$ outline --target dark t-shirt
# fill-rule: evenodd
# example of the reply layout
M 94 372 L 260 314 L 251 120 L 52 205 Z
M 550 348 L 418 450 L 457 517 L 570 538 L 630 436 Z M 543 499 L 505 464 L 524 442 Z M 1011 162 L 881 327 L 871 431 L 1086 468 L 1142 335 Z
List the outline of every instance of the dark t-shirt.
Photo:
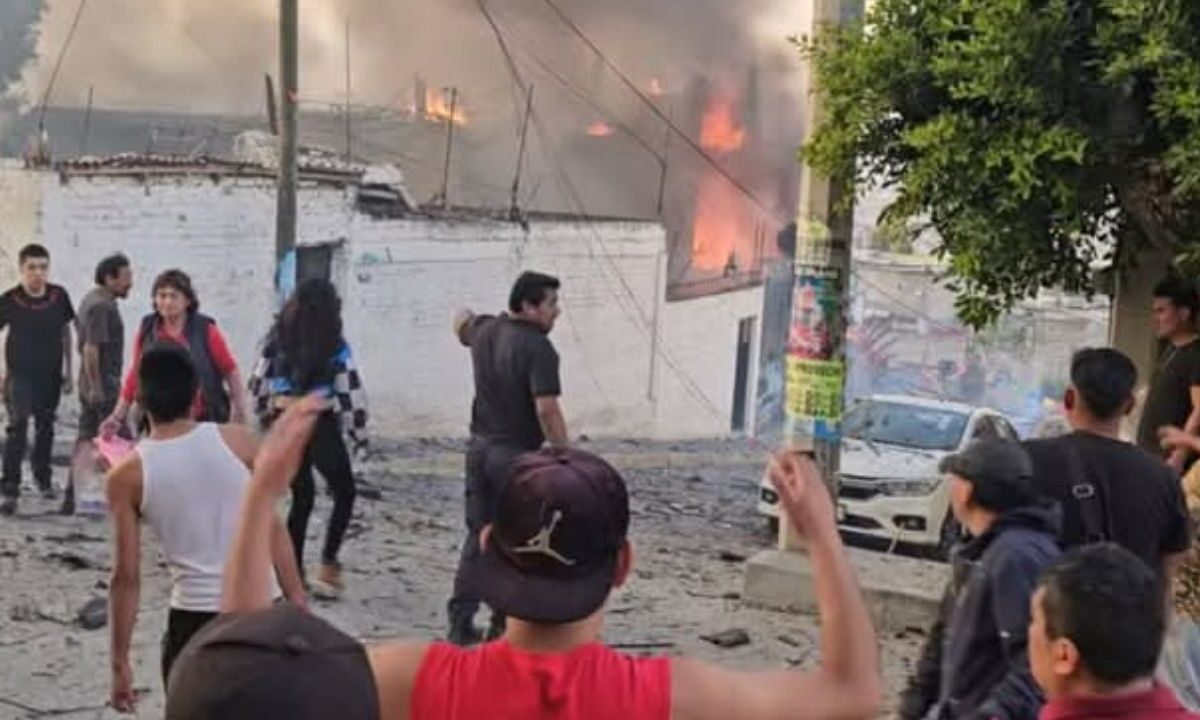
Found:
M 1189 548 L 1190 534 L 1189 518 L 1178 477 L 1162 460 L 1131 444 L 1089 433 L 1076 432 L 1062 437 L 1027 441 L 1025 445 L 1033 463 L 1035 484 L 1041 494 L 1059 501 L 1063 510 L 1062 544 L 1065 550 L 1084 544 L 1085 536 L 1079 502 L 1072 496 L 1072 486 L 1088 481 L 1097 487 L 1109 528 L 1106 539 L 1122 546 L 1137 555 L 1153 568 L 1160 568 L 1163 555 L 1183 552 Z
M 62 329 L 76 317 L 68 293 L 61 286 L 49 284 L 41 297 L 32 297 L 19 285 L 0 296 L 0 327 L 9 329 L 6 345 L 6 362 L 9 373 L 15 377 L 39 380 L 60 381 L 62 377 L 64 350 Z
M 1169 346 L 1163 353 L 1150 384 L 1138 430 L 1138 445 L 1147 451 L 1160 456 L 1164 455 L 1156 432 L 1165 424 L 1183 428 L 1192 410 L 1190 391 L 1192 387 L 1200 385 L 1200 339 L 1180 347 Z
M 95 345 L 99 356 L 99 375 L 102 386 L 102 395 L 105 400 L 115 400 L 120 392 L 124 341 L 124 327 L 115 296 L 104 287 L 96 287 L 84 297 L 79 308 L 79 345 L 81 356 L 85 345 Z M 90 380 L 86 371 L 81 368 L 79 384 L 81 398 L 91 396 Z
M 471 433 L 476 437 L 528 450 L 537 450 L 546 440 L 537 416 L 535 397 L 560 396 L 559 357 L 544 331 L 531 323 L 502 316 L 476 316 L 462 331 L 462 341 L 471 348 L 474 373 L 475 395 L 472 412 Z

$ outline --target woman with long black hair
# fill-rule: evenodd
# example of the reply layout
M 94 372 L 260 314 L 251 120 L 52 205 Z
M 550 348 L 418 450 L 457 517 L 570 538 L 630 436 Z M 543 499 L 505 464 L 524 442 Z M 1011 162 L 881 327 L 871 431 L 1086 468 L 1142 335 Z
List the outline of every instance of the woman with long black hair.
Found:
M 297 399 L 316 392 L 328 398 L 328 407 L 318 420 L 315 431 L 306 448 L 304 460 L 292 483 L 292 503 L 287 523 L 299 567 L 304 569 L 303 556 L 306 533 L 315 498 L 314 466 L 328 482 L 335 503 L 326 530 L 320 566 L 312 587 L 315 595 L 336 599 L 344 589 L 338 554 L 351 519 L 356 492 L 350 457 L 344 435 L 356 436 L 364 430 L 367 419 L 364 390 L 350 348 L 343 336 L 340 300 L 333 285 L 322 278 L 303 281 L 285 305 L 264 342 L 262 354 L 249 381 L 260 419 L 267 426 Z

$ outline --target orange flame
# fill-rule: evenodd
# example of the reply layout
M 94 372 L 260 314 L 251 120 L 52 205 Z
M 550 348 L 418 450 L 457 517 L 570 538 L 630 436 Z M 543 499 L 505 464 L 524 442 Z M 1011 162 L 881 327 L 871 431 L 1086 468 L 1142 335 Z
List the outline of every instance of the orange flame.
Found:
M 597 121 L 589 126 L 587 130 L 587 134 L 592 137 L 607 137 L 613 134 L 613 129 L 605 121 Z
M 744 128 L 740 127 L 736 122 L 731 104 L 726 101 L 718 101 L 711 106 L 702 119 L 700 142 L 705 149 L 721 153 L 729 153 L 740 149 L 744 144 L 746 132 Z
M 461 102 L 457 103 L 452 114 L 450 98 L 447 93 L 431 89 L 427 89 L 426 96 L 425 118 L 431 121 L 444 123 L 450 120 L 457 125 L 464 125 L 468 122 Z
M 693 229 L 692 248 L 692 263 L 696 269 L 704 271 L 724 271 L 736 267 L 749 268 L 753 259 L 745 253 L 753 241 L 755 229 L 753 219 L 748 216 L 744 202 L 735 189 L 716 172 L 709 171 L 704 174 L 699 183 Z M 709 108 L 702 119 L 700 139 L 702 147 L 713 152 L 723 154 L 734 152 L 744 145 L 747 133 L 736 121 L 731 102 L 718 98 Z

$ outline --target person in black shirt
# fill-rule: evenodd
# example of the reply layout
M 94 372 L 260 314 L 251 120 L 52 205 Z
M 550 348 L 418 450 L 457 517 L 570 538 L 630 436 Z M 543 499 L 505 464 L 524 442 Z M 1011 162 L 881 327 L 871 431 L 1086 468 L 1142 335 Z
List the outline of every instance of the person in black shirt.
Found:
M 483 639 L 473 623 L 481 598 L 477 580 L 481 530 L 489 524 L 511 462 L 522 453 L 536 451 L 547 442 L 556 447 L 568 446 L 567 428 L 558 400 L 561 393 L 558 355 L 548 337 L 560 312 L 558 301 L 559 280 L 547 275 L 526 271 L 515 282 L 509 300 L 509 313 L 496 316 L 476 315 L 465 309 L 455 318 L 454 333 L 471 352 L 475 389 L 470 428 L 471 437 L 466 457 L 466 535 L 448 609 L 450 624 L 449 641 L 462 645 L 473 644 Z M 503 631 L 504 617 L 493 611 L 489 636 Z
M 1200 434 L 1200 339 L 1196 325 L 1200 308 L 1200 298 L 1191 280 L 1172 275 L 1160 282 L 1153 290 L 1153 309 L 1156 334 L 1165 346 L 1151 381 L 1138 428 L 1137 442 L 1140 447 L 1153 454 L 1166 457 L 1170 465 L 1178 472 L 1182 472 L 1189 458 L 1187 450 L 1180 447 L 1165 454 L 1158 437 L 1158 431 L 1165 426 L 1180 427 L 1189 434 Z
M 0 514 L 9 515 L 15 513 L 21 482 L 21 467 L 26 448 L 29 420 L 33 418 L 36 428 L 31 464 L 36 483 L 45 499 L 53 499 L 54 492 L 51 482 L 51 456 L 55 417 L 62 392 L 70 393 L 72 388 L 71 353 L 71 325 L 75 315 L 68 292 L 61 287 L 47 282 L 50 260 L 48 251 L 42 245 L 30 244 L 19 252 L 20 284 L 0 296 L 0 329 L 8 329 L 5 352 L 7 375 L 3 386 L 8 416 L 7 436 L 3 454 L 3 471 L 0 477 Z
M 1171 580 L 1190 542 L 1189 518 L 1177 474 L 1162 459 L 1119 439 L 1119 429 L 1122 418 L 1133 410 L 1137 371 L 1130 359 L 1114 349 L 1080 349 L 1071 362 L 1071 382 L 1064 399 L 1067 419 L 1075 432 L 1058 438 L 1027 441 L 1026 446 L 1034 465 L 1034 483 L 1041 493 L 1061 503 L 1064 517 L 1061 541 L 1065 549 L 1101 541 L 1116 542 Z

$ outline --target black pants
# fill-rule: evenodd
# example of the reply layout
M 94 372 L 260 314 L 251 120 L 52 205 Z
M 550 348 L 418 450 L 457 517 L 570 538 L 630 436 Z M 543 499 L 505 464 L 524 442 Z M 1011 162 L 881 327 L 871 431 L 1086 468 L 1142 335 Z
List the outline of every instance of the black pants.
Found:
M 54 435 L 54 422 L 61 395 L 61 378 L 30 378 L 13 375 L 9 377 L 6 388 L 6 405 L 8 417 L 0 490 L 4 497 L 15 498 L 19 495 L 21 479 L 21 467 L 27 450 L 28 432 L 31 417 L 35 426 L 35 437 L 33 451 L 30 459 L 35 481 L 39 488 L 49 487 L 51 482 L 51 457 Z
M 334 506 L 327 528 L 321 559 L 324 564 L 336 564 L 340 547 L 351 519 L 356 490 L 350 459 L 337 416 L 332 413 L 325 413 L 319 418 L 312 438 L 306 448 L 303 462 L 292 484 L 292 503 L 287 522 L 299 567 L 303 568 L 304 545 L 309 519 L 313 509 L 315 497 L 314 467 L 327 481 L 333 496 Z
M 466 455 L 465 520 L 467 529 L 454 582 L 453 593 L 447 608 L 452 628 L 471 624 L 482 602 L 483 589 L 479 587 L 477 566 L 481 552 L 480 535 L 482 529 L 493 521 L 496 505 L 506 482 L 512 461 L 526 450 L 502 445 L 477 438 L 472 438 Z M 503 625 L 503 617 L 494 613 L 492 620 L 493 626 Z
M 191 638 L 207 624 L 218 616 L 218 613 L 180 610 L 172 608 L 169 612 L 167 629 L 162 638 L 161 668 L 164 687 L 167 687 L 171 669 L 174 663 Z

